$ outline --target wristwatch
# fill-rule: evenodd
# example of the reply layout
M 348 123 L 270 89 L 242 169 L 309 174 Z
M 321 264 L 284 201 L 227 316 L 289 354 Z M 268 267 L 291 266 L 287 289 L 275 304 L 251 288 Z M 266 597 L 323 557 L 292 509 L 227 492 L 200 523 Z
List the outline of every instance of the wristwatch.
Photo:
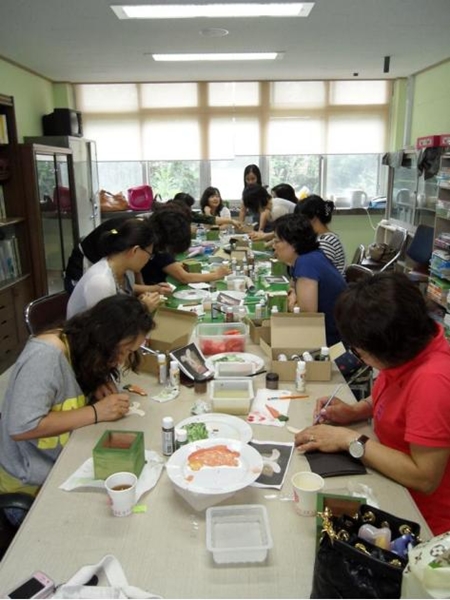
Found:
M 365 445 L 369 438 L 369 437 L 365 435 L 361 435 L 360 437 L 350 442 L 348 450 L 351 456 L 355 458 L 360 459 L 364 456 L 365 450 Z

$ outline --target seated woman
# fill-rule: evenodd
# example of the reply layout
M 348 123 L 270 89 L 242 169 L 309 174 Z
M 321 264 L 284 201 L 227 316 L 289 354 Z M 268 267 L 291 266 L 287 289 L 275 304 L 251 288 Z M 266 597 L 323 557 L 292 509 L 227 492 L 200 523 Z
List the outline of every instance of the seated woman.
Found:
M 274 186 L 271 190 L 272 197 L 276 197 L 288 200 L 293 203 L 297 205 L 298 199 L 296 195 L 294 188 L 289 184 L 285 183 L 281 183 Z
M 296 205 L 294 214 L 302 214 L 308 217 L 317 236 L 321 249 L 342 275 L 344 275 L 346 263 L 344 247 L 338 236 L 328 228 L 328 224 L 331 222 L 334 205 L 333 201 L 324 201 L 320 196 L 314 195 L 310 195 Z
M 201 197 L 200 201 L 200 205 L 203 213 L 209 216 L 231 218 L 231 214 L 230 211 L 223 203 L 220 192 L 217 188 L 213 187 L 207 187 L 204 191 Z
M 407 487 L 435 536 L 450 529 L 450 414 L 449 410 L 450 384 L 450 348 L 441 327 L 429 316 L 425 301 L 418 287 L 400 272 L 380 273 L 351 285 L 336 302 L 336 322 L 343 339 L 365 363 L 381 371 L 374 384 L 371 397 L 351 405 L 335 398 L 325 410 L 326 399 L 318 399 L 314 421 L 318 420 L 319 424 L 306 428 L 295 436 L 295 444 L 303 451 L 339 452 L 346 451 L 362 460 L 364 464 Z M 359 436 L 354 430 L 341 426 L 372 418 L 375 437 Z
M 139 294 L 151 312 L 158 306 L 160 297 L 159 293 L 145 290 L 150 289 L 134 282 L 134 272 L 139 272 L 152 256 L 153 252 L 154 233 L 149 224 L 148 220 L 136 219 L 128 219 L 121 226 L 109 230 L 103 233 L 99 241 L 99 248 L 103 258 L 90 267 L 76 285 L 69 299 L 67 310 L 67 319 L 91 307 L 103 298 L 116 294 Z
M 156 234 L 155 251 L 153 257 L 143 266 L 141 273 L 144 283 L 148 285 L 163 282 L 170 276 L 183 284 L 198 282 L 209 282 L 221 279 L 226 275 L 231 273 L 229 267 L 221 266 L 209 273 L 189 273 L 185 270 L 180 262 L 176 260 L 175 255 L 185 252 L 190 247 L 191 238 L 189 214 L 186 207 L 174 206 L 174 201 L 154 212 L 149 218 L 149 225 Z
M 143 304 L 133 296 L 114 295 L 101 301 L 89 310 L 68 320 L 60 330 L 49 331 L 29 339 L 12 370 L 2 407 L 2 417 L 0 421 L 0 492 L 23 492 L 35 495 L 46 478 L 73 430 L 102 421 L 114 421 L 123 417 L 129 409 L 129 398 L 127 394 L 119 393 L 111 378 L 117 374 L 119 367 L 135 370 L 138 365 L 138 348 L 145 340 L 153 326 L 152 318 Z
M 225 206 L 220 214 L 210 214 L 204 211 L 200 212 L 192 209 L 195 203 L 195 199 L 190 194 L 182 192 L 178 192 L 170 202 L 172 205 L 176 204 L 188 207 L 190 212 L 190 218 L 193 224 L 203 224 L 215 226 L 232 225 L 237 228 L 241 228 L 241 223 L 237 220 L 232 218 L 229 210 Z M 217 189 L 215 188 L 206 188 L 209 189 Z
M 347 286 L 342 276 L 327 258 L 319 248 L 316 236 L 308 219 L 302 215 L 285 215 L 275 221 L 275 231 L 274 245 L 276 257 L 289 266 L 293 286 L 289 296 L 289 307 L 292 311 L 294 306 L 299 306 L 301 311 L 308 312 L 320 312 L 325 314 L 326 341 L 329 347 L 341 340 L 333 316 L 334 307 L 338 297 Z
M 256 231 L 265 233 L 274 231 L 273 230 L 275 220 L 284 215 L 294 213 L 295 205 L 291 202 L 281 198 L 272 198 L 268 191 L 263 186 L 255 185 L 251 185 L 244 189 L 242 198 L 245 209 L 252 214 L 259 216 L 259 222 Z

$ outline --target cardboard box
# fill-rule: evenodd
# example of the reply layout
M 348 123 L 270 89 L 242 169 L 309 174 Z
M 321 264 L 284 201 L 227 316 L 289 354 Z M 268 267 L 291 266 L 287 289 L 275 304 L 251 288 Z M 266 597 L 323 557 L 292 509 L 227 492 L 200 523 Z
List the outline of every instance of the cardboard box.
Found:
M 155 314 L 155 327 L 150 334 L 150 338 L 147 344 L 149 348 L 161 353 L 168 355 L 171 351 L 189 344 L 193 332 L 197 324 L 198 318 L 197 314 L 187 311 L 160 307 Z M 141 358 L 140 370 L 147 373 L 158 374 L 158 368 L 157 359 L 155 355 L 144 354 Z
M 271 359 L 271 365 L 270 370 L 278 374 L 281 380 L 288 381 L 295 381 L 297 361 L 277 361 L 278 354 L 286 354 L 288 357 L 293 354 L 300 354 L 307 350 L 317 349 L 326 345 L 325 322 L 324 313 L 301 313 L 299 314 L 276 314 L 270 316 L 270 328 L 262 328 L 260 332 L 260 345 L 263 350 Z M 312 381 L 330 381 L 332 374 L 332 361 L 313 361 L 306 363 L 306 379 Z
M 257 320 L 253 318 L 247 317 L 244 320 L 248 326 L 249 330 L 249 335 L 254 344 L 260 344 L 260 338 L 262 330 L 266 330 L 267 334 L 265 335 L 270 335 L 270 320 L 262 319 Z
M 271 258 L 270 260 L 271 266 L 271 275 L 274 276 L 286 276 L 287 274 L 287 265 L 284 263 L 276 259 Z
M 183 268 L 188 272 L 193 273 L 201 273 L 202 271 L 202 263 L 199 261 L 192 259 L 185 259 L 182 264 Z
M 93 450 L 93 458 L 95 479 L 105 479 L 114 473 L 124 471 L 133 472 L 138 478 L 143 468 L 145 463 L 145 457 L 144 436 L 142 431 L 126 431 L 118 430 L 116 431 L 106 430 L 97 443 Z
M 220 232 L 219 227 L 211 227 L 206 233 L 206 240 L 208 241 L 212 241 L 219 240 L 219 238 Z

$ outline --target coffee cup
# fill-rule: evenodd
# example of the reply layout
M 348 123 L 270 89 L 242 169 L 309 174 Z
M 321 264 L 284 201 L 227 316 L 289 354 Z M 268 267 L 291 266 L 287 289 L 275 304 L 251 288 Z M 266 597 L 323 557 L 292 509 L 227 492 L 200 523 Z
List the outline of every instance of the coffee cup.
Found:
M 112 515 L 121 517 L 130 515 L 136 502 L 136 494 L 137 478 L 135 474 L 130 472 L 120 472 L 110 475 L 105 481 L 105 486 L 111 502 Z
M 306 471 L 296 473 L 292 476 L 291 481 L 293 487 L 294 503 L 295 509 L 297 513 L 303 516 L 312 516 L 316 515 L 317 507 L 317 493 L 324 488 L 324 479 L 318 474 Z

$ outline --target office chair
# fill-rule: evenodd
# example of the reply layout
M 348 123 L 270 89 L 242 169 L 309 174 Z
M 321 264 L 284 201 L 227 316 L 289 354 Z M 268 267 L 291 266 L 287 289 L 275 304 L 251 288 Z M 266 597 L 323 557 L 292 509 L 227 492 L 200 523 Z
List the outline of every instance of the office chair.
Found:
M 394 231 L 388 244 L 389 248 L 393 249 L 395 252 L 390 260 L 387 263 L 375 261 L 367 257 L 362 260 L 361 264 L 366 267 L 376 272 L 386 271 L 394 268 L 396 262 L 400 259 L 404 252 L 408 237 L 406 229 L 398 227 Z
M 36 299 L 32 301 L 26 306 L 24 315 L 27 328 L 31 335 L 37 335 L 45 330 L 60 327 L 66 319 L 66 312 L 69 295 L 66 291 L 61 291 L 56 293 L 44 296 Z
M 364 278 L 369 277 L 373 277 L 374 271 L 360 264 L 351 264 L 346 267 L 344 275 L 345 279 L 347 283 L 351 283 L 356 282 Z
M 13 525 L 8 519 L 4 510 L 9 508 L 23 510 L 25 515 L 29 510 L 35 498 L 27 493 L 17 493 L 6 493 L 0 494 L 0 560 L 1 560 L 13 539 L 20 525 Z
M 434 228 L 423 224 L 419 224 L 409 246 L 406 251 L 406 255 L 414 264 L 413 268 L 407 273 L 409 278 L 416 283 L 427 283 L 429 275 L 429 265 L 433 249 L 434 241 Z

